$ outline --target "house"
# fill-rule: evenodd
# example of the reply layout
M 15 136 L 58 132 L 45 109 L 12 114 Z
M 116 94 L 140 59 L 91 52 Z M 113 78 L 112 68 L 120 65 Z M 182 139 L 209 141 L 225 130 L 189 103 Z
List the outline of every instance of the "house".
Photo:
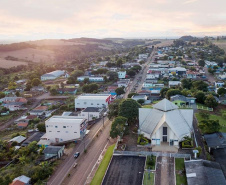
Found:
M 9 185 L 30 185 L 31 178 L 28 177 L 24 175 L 23 175 L 21 176 L 20 176 L 14 179 L 12 183 Z
M 66 88 L 60 88 L 57 90 L 59 94 L 65 94 L 63 93 L 75 95 L 77 92 L 77 88 L 68 88 L 64 87 Z
M 62 157 L 64 153 L 64 150 L 65 146 L 48 146 L 43 150 L 44 156 L 45 154 L 45 159 L 48 159 L 54 157 L 58 158 L 58 159 Z
M 224 82 L 222 81 L 218 81 L 214 82 L 215 87 L 218 88 L 223 87 L 224 86 Z
M 145 137 L 151 140 L 151 145 L 161 145 L 162 142 L 167 143 L 171 146 L 179 147 L 179 142 L 186 136 L 191 137 L 191 133 L 193 130 L 192 124 L 193 122 L 193 109 L 178 109 L 178 106 L 166 99 L 164 99 L 159 102 L 153 106 L 153 109 L 145 108 L 139 108 L 139 130 L 140 134 L 144 134 Z
M 170 77 L 172 75 L 181 76 L 186 75 L 186 69 L 182 67 L 177 67 L 175 68 L 171 68 L 168 70 L 169 72 Z
M 196 79 L 197 77 L 197 72 L 193 71 L 187 71 L 186 75 L 188 79 Z
M 186 174 L 187 180 L 187 184 L 190 185 L 225 185 L 226 183 L 226 181 L 220 165 L 218 164 L 220 163 L 204 160 L 192 160 L 188 161 L 184 161 Z
M 79 117 L 87 119 L 89 121 L 94 120 L 92 119 L 97 119 L 101 117 L 102 117 L 104 110 L 103 108 L 93 107 L 87 107 L 86 109 L 82 110 L 80 114 L 78 115 Z
M 27 116 L 22 116 L 13 122 L 16 123 L 28 123 L 29 121 L 34 119 L 38 117 L 35 115 L 29 115 Z
M 83 137 L 86 132 L 87 122 L 87 120 L 83 118 L 80 118 L 76 116 L 52 116 L 52 117 L 45 121 L 46 130 L 46 134 L 42 137 L 42 139 L 49 140 L 53 143 L 58 143 L 72 141 L 80 138 Z
M 64 75 L 65 73 L 65 71 L 63 70 L 55 70 L 57 71 L 53 71 L 49 73 L 47 73 L 41 76 L 41 81 L 49 80 L 53 80 L 59 77 Z
M 42 86 L 35 86 L 31 88 L 30 91 L 35 92 L 44 92 L 45 90 L 46 89 Z
M 211 150 L 212 149 L 226 148 L 226 133 L 224 133 L 218 132 L 220 133 L 206 134 L 204 136 L 205 140 L 209 149 L 209 153 Z
M 118 74 L 118 78 L 121 79 L 125 79 L 126 77 L 126 71 L 119 71 Z
M 5 102 L 5 104 L 14 102 L 18 102 L 26 104 L 27 103 L 27 99 L 26 99 L 22 97 L 5 97 L 3 98 L 2 99 L 1 97 L 0 102 L 4 104 Z
M 21 129 L 23 129 L 27 127 L 28 126 L 28 122 L 19 122 L 18 124 L 17 122 L 17 127 Z
M 40 139 L 44 134 L 43 132 L 36 132 L 34 133 L 29 137 L 22 143 L 22 146 L 26 146 L 30 144 L 30 143 L 34 141 L 38 142 Z
M 145 95 L 135 94 L 137 95 L 133 95 L 131 98 L 136 101 L 141 99 L 145 101 L 147 101 L 148 97 Z
M 151 90 L 151 93 L 149 97 L 149 100 L 151 100 L 151 102 L 160 100 L 161 99 L 162 99 L 160 95 L 160 90 Z
M 170 101 L 172 101 L 175 105 L 179 106 L 184 105 L 191 105 L 197 103 L 195 102 L 196 98 L 190 96 L 186 97 L 182 95 L 175 95 L 170 97 Z
M 89 79 L 90 82 L 104 82 L 104 77 L 100 76 L 79 76 L 81 77 L 77 77 L 77 80 L 80 82 L 85 81 L 83 80 L 87 78 L 88 79 Z
M 24 107 L 24 103 L 22 102 L 11 102 L 9 103 L 4 104 L 1 106 L 5 106 L 4 107 L 9 109 L 11 111 L 24 110 L 28 108 Z
M 214 68 L 212 67 L 217 66 L 219 65 L 215 62 L 205 61 L 205 66 L 208 68 Z
M 16 143 L 21 144 L 25 139 L 26 141 L 26 137 L 19 135 L 21 136 L 17 136 L 8 141 L 8 142 L 12 143 L 13 142 L 18 142 Z
M 107 92 L 114 96 L 115 95 L 117 95 L 115 91 L 118 87 L 117 83 L 116 85 L 112 85 L 107 87 Z
M 47 109 L 48 111 L 48 106 L 39 106 L 30 111 L 29 112 L 30 115 L 37 115 L 35 116 L 47 115 L 48 113 Z
M 147 53 L 145 54 L 140 54 L 139 53 L 138 58 L 142 60 L 146 60 L 147 59 L 149 54 Z
M 128 79 L 121 79 L 117 81 L 117 83 L 118 87 L 122 87 L 127 88 L 129 84 L 130 80 Z
M 82 94 L 75 98 L 75 109 L 84 109 L 88 107 L 94 107 L 107 108 L 111 101 L 111 94 Z
M 219 99 L 219 103 L 225 105 L 226 105 L 226 95 L 222 96 L 220 96 Z
M 181 85 L 181 82 L 179 81 L 169 81 L 169 88 L 173 87 L 177 87 Z

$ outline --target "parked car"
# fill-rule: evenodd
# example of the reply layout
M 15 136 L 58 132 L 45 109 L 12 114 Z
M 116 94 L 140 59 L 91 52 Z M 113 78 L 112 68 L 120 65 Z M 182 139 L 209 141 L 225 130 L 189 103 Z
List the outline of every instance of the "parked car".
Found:
M 74 154 L 74 158 L 78 158 L 80 154 L 81 153 L 77 152 Z

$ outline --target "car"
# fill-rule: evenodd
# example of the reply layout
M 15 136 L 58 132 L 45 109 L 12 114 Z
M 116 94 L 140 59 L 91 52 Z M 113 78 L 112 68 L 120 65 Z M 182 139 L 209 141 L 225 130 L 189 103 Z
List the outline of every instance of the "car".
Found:
M 74 154 L 74 158 L 78 158 L 80 154 L 81 153 L 77 152 Z

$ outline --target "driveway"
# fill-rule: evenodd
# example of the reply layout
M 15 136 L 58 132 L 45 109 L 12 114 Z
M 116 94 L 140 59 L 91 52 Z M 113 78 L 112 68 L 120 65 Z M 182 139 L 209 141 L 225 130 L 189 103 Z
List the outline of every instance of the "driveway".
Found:
M 166 157 L 162 157 L 160 156 L 158 157 L 157 158 L 156 172 L 155 177 L 155 185 L 175 185 L 175 175 L 174 162 L 174 158 Z

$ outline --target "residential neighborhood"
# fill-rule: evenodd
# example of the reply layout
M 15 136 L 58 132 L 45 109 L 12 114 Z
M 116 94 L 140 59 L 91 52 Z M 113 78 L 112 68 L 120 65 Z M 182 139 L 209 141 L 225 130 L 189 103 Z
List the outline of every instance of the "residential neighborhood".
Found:
M 10 80 L 3 84 L 0 95 L 0 184 L 38 184 L 56 185 L 65 184 L 78 185 L 89 184 L 93 185 L 100 184 L 112 185 L 127 184 L 142 185 L 181 184 L 194 185 L 213 184 L 222 185 L 226 184 L 226 82 L 224 77 L 226 70 L 226 60 L 218 59 L 225 57 L 225 52 L 211 42 L 211 38 L 195 38 L 193 42 L 186 40 L 182 37 L 173 41 L 168 45 L 158 45 L 145 39 L 144 44 L 131 47 L 116 52 L 89 58 L 90 62 L 78 65 L 76 61 L 61 63 L 53 67 L 45 66 L 47 70 L 41 70 L 44 66 L 33 73 L 28 72 L 25 76 L 13 73 L 8 75 Z

